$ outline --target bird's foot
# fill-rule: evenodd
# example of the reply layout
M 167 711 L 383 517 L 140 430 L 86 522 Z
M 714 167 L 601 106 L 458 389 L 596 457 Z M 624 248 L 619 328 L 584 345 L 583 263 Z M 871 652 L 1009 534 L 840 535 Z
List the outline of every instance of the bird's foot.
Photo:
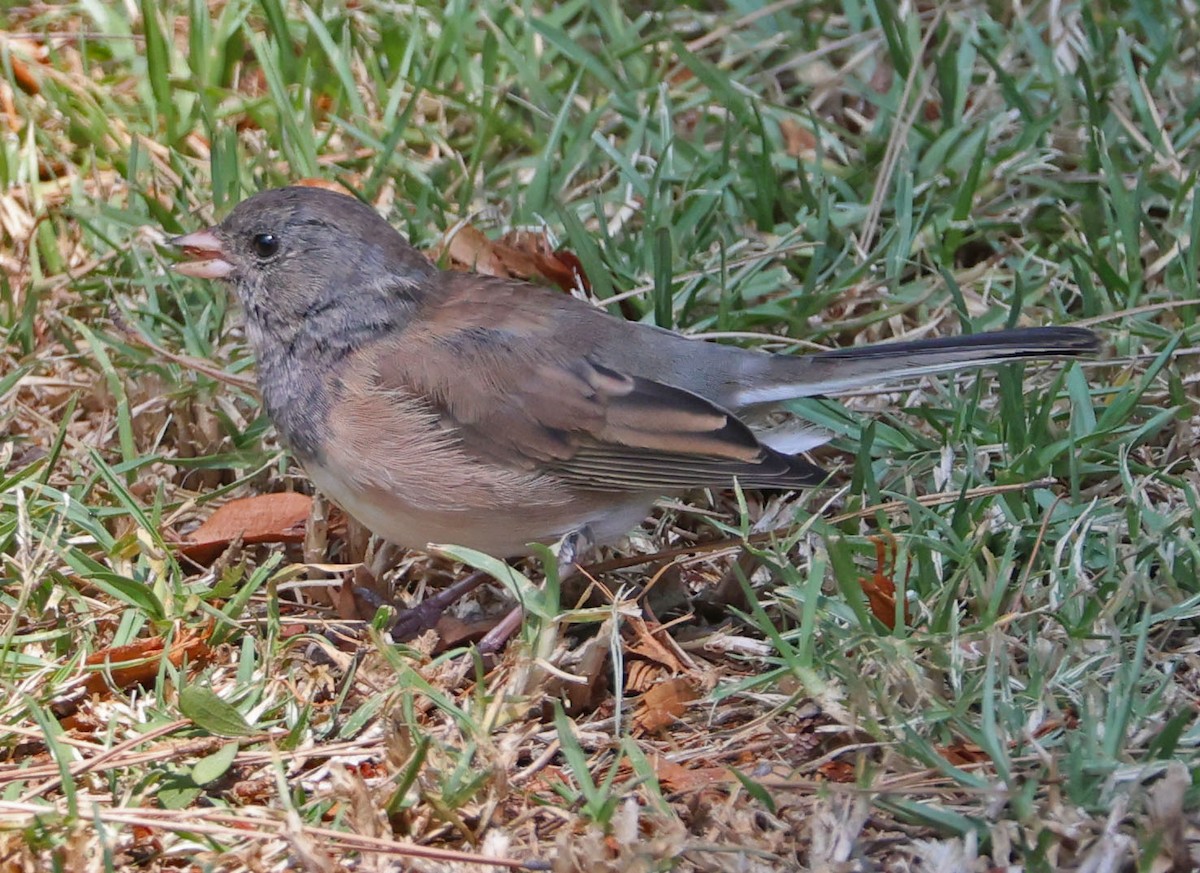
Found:
M 570 531 L 560 539 L 554 548 L 556 560 L 556 572 L 559 583 L 579 573 L 582 564 L 591 560 L 596 551 L 595 537 L 589 525 Z M 479 650 L 484 654 L 493 653 L 500 650 L 512 635 L 519 629 L 524 616 L 522 608 L 518 606 L 511 611 L 491 630 L 485 635 L 478 645 Z
M 597 547 L 594 534 L 590 526 L 585 525 L 564 535 L 556 546 L 556 566 L 557 578 L 560 583 L 578 573 L 583 564 L 590 561 L 595 555 Z
M 477 570 L 417 605 L 400 611 L 393 619 L 389 628 L 393 641 L 400 642 L 410 640 L 435 626 L 447 608 L 478 587 L 490 577 L 488 573 Z

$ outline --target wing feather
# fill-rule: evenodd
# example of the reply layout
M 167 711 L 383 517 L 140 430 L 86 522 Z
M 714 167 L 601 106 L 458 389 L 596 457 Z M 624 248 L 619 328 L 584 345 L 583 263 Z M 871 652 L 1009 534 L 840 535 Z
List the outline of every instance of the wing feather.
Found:
M 693 487 L 726 486 L 735 479 L 754 487 L 795 487 L 820 484 L 827 474 L 802 458 L 781 453 L 765 445 L 746 424 L 714 402 L 688 390 L 604 366 L 556 337 L 552 299 L 536 295 L 513 295 L 504 306 L 466 307 L 461 294 L 430 302 L 401 334 L 374 350 L 379 388 L 425 399 L 443 427 L 470 454 L 511 469 L 550 473 L 582 490 L 679 492 Z

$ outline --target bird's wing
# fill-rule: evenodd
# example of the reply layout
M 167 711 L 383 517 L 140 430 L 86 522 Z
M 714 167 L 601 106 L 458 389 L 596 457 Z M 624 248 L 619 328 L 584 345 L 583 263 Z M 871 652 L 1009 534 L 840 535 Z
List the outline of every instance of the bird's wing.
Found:
M 692 487 L 728 485 L 735 478 L 750 487 L 795 487 L 819 484 L 827 478 L 821 469 L 802 459 L 766 447 L 738 417 L 701 396 L 654 379 L 631 375 L 591 359 L 585 350 L 563 340 L 564 333 L 579 335 L 579 320 L 588 312 L 560 295 L 532 293 L 529 288 L 474 276 L 469 284 L 448 275 L 445 291 L 429 302 L 404 330 L 370 349 L 376 389 L 421 401 L 436 417 L 439 426 L 464 452 L 511 469 L 549 472 L 579 488 L 610 491 L 681 491 Z M 572 331 L 560 331 L 563 318 L 571 319 Z

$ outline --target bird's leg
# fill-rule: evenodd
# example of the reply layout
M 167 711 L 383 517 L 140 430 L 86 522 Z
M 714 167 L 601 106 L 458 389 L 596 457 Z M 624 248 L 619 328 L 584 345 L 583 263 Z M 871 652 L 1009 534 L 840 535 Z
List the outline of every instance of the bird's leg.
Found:
M 466 577 L 410 608 L 400 611 L 393 619 L 389 629 L 393 640 L 400 642 L 409 640 L 435 626 L 447 608 L 474 590 L 490 577 L 484 571 L 474 571 Z M 556 546 L 556 562 L 557 576 L 560 582 L 575 575 L 581 563 L 587 561 L 596 551 L 595 539 L 590 527 L 586 526 L 567 533 Z M 517 606 L 480 640 L 479 649 L 485 653 L 498 651 L 518 628 L 523 617 L 523 609 Z
M 578 573 L 582 565 L 594 557 L 596 550 L 595 536 L 589 525 L 571 531 L 562 537 L 556 548 L 556 568 L 557 578 L 560 583 Z
M 434 627 L 446 609 L 458 600 L 477 588 L 491 576 L 487 572 L 477 570 L 417 605 L 400 611 L 393 619 L 389 628 L 393 640 L 397 642 L 407 641 Z
M 555 547 L 556 555 L 556 573 L 559 584 L 578 573 L 582 564 L 593 556 L 596 550 L 595 538 L 590 526 L 585 525 L 565 534 Z M 477 647 L 481 653 L 487 654 L 499 651 L 520 626 L 524 615 L 522 606 L 517 606 L 481 639 Z

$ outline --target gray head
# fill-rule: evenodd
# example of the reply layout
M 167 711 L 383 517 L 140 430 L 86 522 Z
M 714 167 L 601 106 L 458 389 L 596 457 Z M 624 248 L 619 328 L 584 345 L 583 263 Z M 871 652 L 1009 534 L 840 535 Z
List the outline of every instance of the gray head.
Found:
M 234 287 L 252 325 L 272 334 L 291 334 L 298 323 L 328 306 L 383 307 L 398 297 L 408 297 L 421 281 L 436 270 L 369 206 L 352 197 L 321 188 L 287 187 L 258 193 L 237 205 L 220 224 L 171 240 L 189 259 L 175 268 L 184 274 L 230 282 Z

